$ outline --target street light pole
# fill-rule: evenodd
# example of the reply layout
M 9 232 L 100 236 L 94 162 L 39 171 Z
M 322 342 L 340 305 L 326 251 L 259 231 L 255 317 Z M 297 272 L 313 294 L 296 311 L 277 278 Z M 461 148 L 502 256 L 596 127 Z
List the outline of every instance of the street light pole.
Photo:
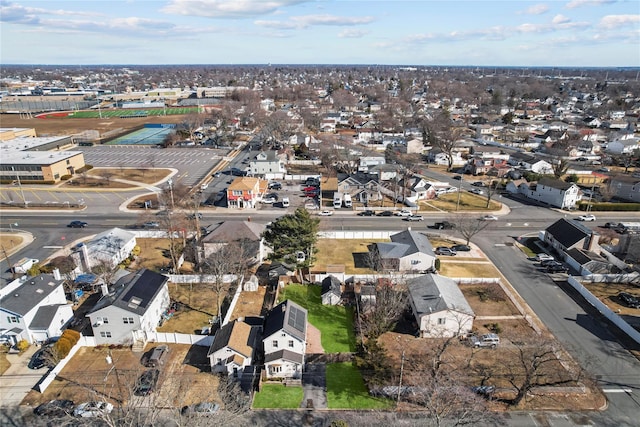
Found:
M 172 212 L 174 208 L 174 202 L 173 189 L 173 185 L 172 187 L 173 182 L 172 179 L 170 179 L 166 182 L 168 182 L 170 191 L 171 207 Z
M 396 407 L 398 406 L 400 401 L 402 388 L 403 373 L 405 357 L 405 352 L 403 349 L 401 357 L 401 363 L 399 381 L 398 391 L 397 396 L 397 400 Z
M 24 207 L 27 208 L 27 204 L 26 200 L 21 183 L 19 175 L 15 168 L 15 167 L 12 166 L 11 168 L 13 172 L 15 172 L 16 177 L 19 188 L 23 202 Z

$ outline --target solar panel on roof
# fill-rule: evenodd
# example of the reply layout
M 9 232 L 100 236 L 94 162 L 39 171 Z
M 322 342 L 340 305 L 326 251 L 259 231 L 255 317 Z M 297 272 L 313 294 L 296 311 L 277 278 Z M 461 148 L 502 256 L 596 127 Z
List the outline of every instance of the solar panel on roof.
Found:
M 292 306 L 290 308 L 290 312 L 288 320 L 288 325 L 299 331 L 304 331 L 304 328 L 306 321 L 304 312 Z

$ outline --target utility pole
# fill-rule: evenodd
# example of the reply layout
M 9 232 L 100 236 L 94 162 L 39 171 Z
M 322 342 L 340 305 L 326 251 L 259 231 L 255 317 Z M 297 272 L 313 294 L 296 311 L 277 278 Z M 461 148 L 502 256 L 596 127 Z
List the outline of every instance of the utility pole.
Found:
M 458 186 L 458 190 L 456 206 L 456 211 L 460 210 L 459 209 L 460 202 L 461 196 L 461 187 L 463 179 L 462 175 L 460 175 L 460 178 Z
M 28 208 L 27 204 L 23 189 L 21 183 L 19 175 L 15 168 L 15 167 L 12 166 L 11 168 L 13 172 L 15 172 L 16 177 L 19 188 L 23 202 L 24 208 Z
M 402 388 L 403 373 L 405 357 L 405 352 L 403 349 L 401 356 L 401 362 L 400 373 L 398 390 L 396 408 L 398 407 L 400 401 Z

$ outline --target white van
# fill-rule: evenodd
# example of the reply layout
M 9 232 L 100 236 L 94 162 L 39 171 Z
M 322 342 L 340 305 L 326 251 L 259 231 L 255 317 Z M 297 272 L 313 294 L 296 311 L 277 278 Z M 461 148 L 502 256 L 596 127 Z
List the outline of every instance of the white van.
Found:
M 21 273 L 26 274 L 29 269 L 34 265 L 40 262 L 39 261 L 38 259 L 23 258 L 13 265 L 12 269 L 14 273 Z
M 333 201 L 333 205 L 334 209 L 337 209 L 341 208 L 342 204 L 342 197 L 340 193 L 334 193 Z
M 283 197 L 281 203 L 282 203 L 282 207 L 286 208 L 290 206 L 290 202 L 288 197 Z
M 347 208 L 351 208 L 352 206 L 352 200 L 350 195 L 349 194 L 345 194 L 343 197 L 344 206 Z

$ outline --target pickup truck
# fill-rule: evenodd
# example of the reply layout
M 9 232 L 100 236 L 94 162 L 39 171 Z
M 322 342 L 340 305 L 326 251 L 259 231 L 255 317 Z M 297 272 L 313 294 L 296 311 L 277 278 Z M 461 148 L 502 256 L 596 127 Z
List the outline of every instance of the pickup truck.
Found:
M 39 261 L 38 259 L 27 258 L 23 258 L 20 260 L 12 266 L 12 271 L 15 273 L 27 273 L 28 270 L 34 265 L 40 262 Z

